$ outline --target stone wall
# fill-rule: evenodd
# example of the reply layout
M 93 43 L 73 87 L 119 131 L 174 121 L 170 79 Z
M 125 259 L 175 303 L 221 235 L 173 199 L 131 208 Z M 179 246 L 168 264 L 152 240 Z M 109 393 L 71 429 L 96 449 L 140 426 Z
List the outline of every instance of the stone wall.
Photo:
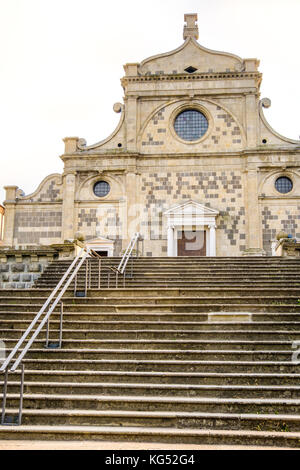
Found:
M 16 262 L 15 256 L 8 257 L 7 263 L 0 263 L 0 289 L 24 289 L 31 288 L 34 283 L 40 276 L 49 262 L 48 261 L 47 257 L 40 258 L 38 262 L 31 262 L 30 257 L 24 257 L 22 262 Z
M 47 247 L 29 247 L 21 249 L 12 249 L 8 247 L 2 247 L 0 250 L 0 289 L 24 289 L 31 288 L 36 280 L 40 277 L 43 272 L 48 265 L 55 260 L 62 259 L 73 259 L 75 255 L 76 242 L 49 246 Z
M 278 232 L 283 231 L 289 234 L 293 237 L 300 238 L 300 204 L 293 204 L 285 200 L 284 204 L 280 203 L 275 204 L 262 203 L 261 210 L 262 217 L 263 243 L 263 247 L 268 255 L 272 255 L 271 241 L 275 239 Z
M 241 255 L 246 248 L 246 227 L 243 184 L 241 171 L 204 171 L 190 169 L 189 171 L 173 172 L 169 171 L 150 173 L 142 176 L 142 184 L 141 191 L 143 208 L 143 219 L 141 225 L 141 232 L 145 237 L 146 256 L 166 256 L 167 248 L 167 239 L 166 224 L 163 218 L 163 212 L 169 209 L 172 205 L 185 202 L 191 199 L 219 211 L 220 215 L 217 220 L 217 256 L 230 256 Z M 157 241 L 154 246 L 153 240 Z

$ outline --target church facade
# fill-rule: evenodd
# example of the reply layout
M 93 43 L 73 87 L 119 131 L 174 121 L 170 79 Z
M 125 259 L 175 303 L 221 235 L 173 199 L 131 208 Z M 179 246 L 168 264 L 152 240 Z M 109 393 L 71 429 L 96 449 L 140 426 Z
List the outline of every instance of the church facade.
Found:
M 175 50 L 148 58 L 140 63 L 128 63 L 124 66 L 125 74 L 121 81 L 124 92 L 124 103 L 116 103 L 113 108 L 120 116 L 119 125 L 107 139 L 92 145 L 77 137 L 64 138 L 65 152 L 61 157 L 64 163 L 64 174 L 52 174 L 45 178 L 34 193 L 26 195 L 16 186 L 6 186 L 4 245 L 12 247 L 52 245 L 83 236 L 86 244 L 109 256 L 121 254 L 135 232 L 140 232 L 144 239 L 144 256 L 217 256 L 272 255 L 272 243 L 278 232 L 283 230 L 294 237 L 300 237 L 300 142 L 283 137 L 271 128 L 264 117 L 263 108 L 271 105 L 270 99 L 260 97 L 261 74 L 258 69 L 259 62 L 256 58 L 243 59 L 233 54 L 209 50 L 198 43 L 197 14 L 185 15 L 184 43 Z

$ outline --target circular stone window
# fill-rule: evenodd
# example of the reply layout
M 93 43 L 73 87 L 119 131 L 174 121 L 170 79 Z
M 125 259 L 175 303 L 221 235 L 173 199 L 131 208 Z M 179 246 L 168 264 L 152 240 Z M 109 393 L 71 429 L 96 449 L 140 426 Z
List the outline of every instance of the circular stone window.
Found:
M 292 189 L 293 188 L 293 184 L 291 179 L 287 177 L 280 177 L 276 180 L 275 185 L 275 187 L 277 191 L 283 194 L 289 193 Z
M 93 188 L 93 190 L 94 194 L 98 197 L 105 197 L 110 191 L 110 185 L 105 181 L 100 181 L 96 182 Z
M 186 141 L 194 141 L 198 140 L 207 132 L 208 128 L 208 121 L 204 114 L 199 111 L 195 109 L 189 109 L 180 113 L 176 118 L 174 124 L 174 128 L 177 135 L 182 139 Z

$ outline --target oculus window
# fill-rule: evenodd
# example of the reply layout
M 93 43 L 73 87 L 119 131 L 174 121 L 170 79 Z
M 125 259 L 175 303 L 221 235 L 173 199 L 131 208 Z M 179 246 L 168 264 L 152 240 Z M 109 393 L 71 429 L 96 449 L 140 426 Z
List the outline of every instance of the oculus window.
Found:
M 293 184 L 290 178 L 286 177 L 280 177 L 276 180 L 275 185 L 275 187 L 277 191 L 283 194 L 289 193 L 292 189 L 293 188 Z
M 105 181 L 100 181 L 96 182 L 93 188 L 93 190 L 94 194 L 98 197 L 105 197 L 110 191 L 110 185 Z
M 174 128 L 177 135 L 182 139 L 186 141 L 194 141 L 198 140 L 207 132 L 208 128 L 208 121 L 204 114 L 197 110 L 189 109 L 180 113 L 176 118 L 174 124 Z

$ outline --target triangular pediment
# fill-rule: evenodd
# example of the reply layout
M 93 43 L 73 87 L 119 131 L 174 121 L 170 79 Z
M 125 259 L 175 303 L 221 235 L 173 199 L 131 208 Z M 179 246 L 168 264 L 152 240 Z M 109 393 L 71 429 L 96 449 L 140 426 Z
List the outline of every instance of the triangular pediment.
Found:
M 86 240 L 86 242 L 85 243 L 89 245 L 95 244 L 102 244 L 104 243 L 111 244 L 115 243 L 111 240 L 103 237 L 98 237 L 98 238 Z
M 219 215 L 219 211 L 206 206 L 205 205 L 192 200 L 187 201 L 187 202 L 174 206 L 164 213 L 165 216 L 180 216 L 184 215 L 189 216 L 187 215 L 200 216 L 215 217 Z

